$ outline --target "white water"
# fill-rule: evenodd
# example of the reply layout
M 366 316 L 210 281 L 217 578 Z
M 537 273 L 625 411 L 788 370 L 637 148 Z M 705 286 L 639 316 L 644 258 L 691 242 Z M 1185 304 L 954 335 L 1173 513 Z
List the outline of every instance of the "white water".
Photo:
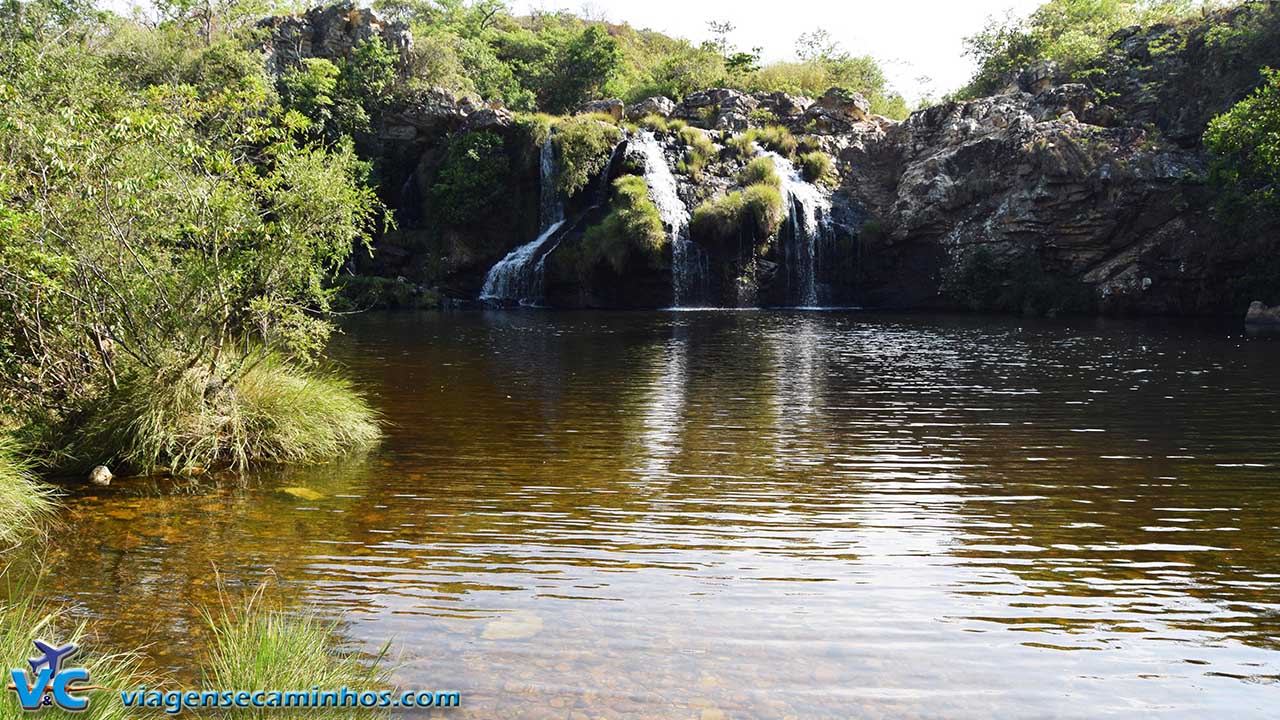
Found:
M 817 186 L 805 180 L 791 162 L 777 153 L 766 152 L 773 160 L 781 182 L 781 192 L 787 205 L 788 219 L 782 237 L 783 263 L 787 281 L 788 299 L 803 307 L 816 307 L 821 304 L 817 276 L 822 242 L 829 236 L 828 229 L 831 206 L 830 198 Z
M 480 300 L 515 302 L 524 305 L 534 304 L 540 301 L 542 293 L 542 261 L 546 253 L 540 252 L 565 222 L 561 219 L 555 222 L 536 239 L 517 248 L 492 267 L 487 274 L 480 296 Z
M 641 131 L 634 142 L 645 158 L 644 177 L 648 186 L 650 198 L 656 206 L 672 243 L 673 253 L 672 265 L 673 301 L 674 307 L 684 307 L 698 299 L 697 295 L 706 282 L 706 258 L 690 240 L 688 234 L 690 215 L 678 193 L 678 185 L 661 145 L 650 131 Z
M 540 150 L 540 233 L 537 238 L 514 249 L 490 269 L 486 276 L 479 299 L 483 301 L 504 302 L 515 302 L 521 305 L 531 305 L 541 302 L 545 269 L 545 257 L 550 250 L 542 251 L 564 223 L 564 205 L 555 188 L 555 153 L 550 134 Z

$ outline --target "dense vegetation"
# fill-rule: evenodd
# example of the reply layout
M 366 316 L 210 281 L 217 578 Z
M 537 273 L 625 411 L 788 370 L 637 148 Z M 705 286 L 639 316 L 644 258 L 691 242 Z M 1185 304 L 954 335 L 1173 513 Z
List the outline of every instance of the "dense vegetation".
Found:
M 123 462 L 140 471 L 160 465 L 189 467 L 267 459 L 315 460 L 325 454 L 296 428 L 321 426 L 339 419 L 352 423 L 320 443 L 334 452 L 371 437 L 372 414 L 348 387 L 323 380 L 309 370 L 328 338 L 329 279 L 356 247 L 366 246 L 383 212 L 367 180 L 368 168 L 345 131 L 317 132 L 317 121 L 282 102 L 282 94 L 264 71 L 262 57 L 231 36 L 199 36 L 199 24 L 178 23 L 150 36 L 142 67 L 165 65 L 166 72 L 121 73 L 118 68 L 139 54 L 140 30 L 72 5 L 35 2 L 3 6 L 0 71 L 0 213 L 0 395 L 13 423 L 55 463 L 77 471 L 101 462 Z M 274 384 L 253 381 L 262 372 L 273 372 Z M 324 103 L 309 95 L 305 108 L 313 112 Z
M 1211 121 L 1204 137 L 1205 143 L 1211 154 L 1210 181 L 1221 190 L 1221 208 L 1228 223 L 1263 223 L 1280 219 L 1280 71 L 1264 67 L 1262 71 L 1263 83 L 1254 93 Z
M 629 103 L 658 94 L 677 99 L 697 89 L 723 86 L 748 91 L 782 91 L 815 97 L 836 86 L 863 93 L 871 101 L 873 112 L 903 118 L 907 109 L 904 100 L 890 89 L 881 68 L 873 58 L 847 53 L 824 29 L 804 34 L 796 42 L 796 61 L 760 65 L 758 49 L 742 51 L 731 44 L 732 23 L 710 22 L 715 38 L 699 45 L 651 31 L 578 17 L 567 12 L 537 12 L 527 17 L 515 17 L 501 0 L 378 0 L 373 6 L 385 15 L 409 23 L 416 39 L 411 74 L 414 83 L 435 85 L 459 92 L 473 92 L 517 110 L 565 113 L 587 99 L 615 96 Z
M 957 94 L 962 97 L 975 97 L 997 93 L 1012 82 L 1018 71 L 1038 61 L 1045 60 L 1057 63 L 1062 71 L 1084 78 L 1108 48 L 1110 37 L 1119 29 L 1133 25 L 1145 25 L 1188 17 L 1200 11 L 1205 4 L 1194 0 L 1049 0 L 1024 19 L 1010 16 L 990 20 L 983 30 L 966 39 L 966 53 L 975 59 L 979 67 L 972 81 Z
M 668 243 L 667 234 L 657 209 L 649 197 L 645 179 L 634 175 L 624 175 L 613 182 L 613 196 L 608 215 L 598 224 L 588 229 L 577 252 L 576 263 L 581 274 L 606 263 L 616 274 L 621 274 L 634 262 L 658 265 L 662 263 L 664 249 Z

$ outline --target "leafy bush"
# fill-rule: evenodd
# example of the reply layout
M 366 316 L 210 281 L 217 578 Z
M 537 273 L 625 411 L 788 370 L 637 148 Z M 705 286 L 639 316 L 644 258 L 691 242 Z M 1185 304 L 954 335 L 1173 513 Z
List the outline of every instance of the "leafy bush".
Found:
M 510 163 L 501 137 L 491 131 L 461 133 L 451 141 L 435 181 L 429 192 L 435 214 L 448 225 L 462 225 L 477 219 L 504 193 L 510 173 Z
M 1244 223 L 1262 223 L 1280 218 L 1280 71 L 1264 68 L 1262 72 L 1263 82 L 1253 93 L 1210 122 L 1204 136 L 1204 142 L 1211 154 L 1209 180 L 1218 192 L 1220 211 L 1225 220 L 1236 225 Z
M 345 380 L 315 371 L 303 371 L 274 356 L 258 354 L 233 357 L 225 355 L 218 367 L 166 365 L 158 372 L 138 367 L 121 376 L 118 388 L 95 407 L 77 428 L 69 453 L 83 465 L 120 464 L 143 472 L 165 465 L 178 471 L 227 465 L 241 469 L 256 461 L 283 463 L 312 463 L 327 460 L 379 438 L 377 415 Z M 234 383 L 223 382 L 224 377 L 236 377 Z
M 349 141 L 325 148 L 305 143 L 296 130 L 306 123 L 297 112 L 285 113 L 262 85 L 222 89 L 201 96 L 192 87 L 155 87 L 144 93 L 126 91 L 82 48 L 52 44 L 40 48 L 18 45 L 7 56 L 8 70 L 0 82 L 0 104 L 7 110 L 0 134 L 7 161 L 0 165 L 0 223 L 5 237 L 0 253 L 0 395 L 18 420 L 54 424 L 77 415 L 115 390 L 126 367 L 157 374 L 163 365 L 217 367 L 230 346 L 251 342 L 305 362 L 316 355 L 329 335 L 327 281 L 356 247 L 366 245 L 383 208 L 366 182 L 368 166 L 358 159 Z
M 30 535 L 52 515 L 54 502 L 52 488 L 39 482 L 30 471 L 29 464 L 21 458 L 16 441 L 7 435 L 0 433 L 0 551 L 7 551 Z
M 581 252 L 577 259 L 580 272 L 585 273 L 603 261 L 608 263 L 616 273 L 622 274 L 633 260 L 638 259 L 654 264 L 658 263 L 668 242 L 668 238 L 658 210 L 649 197 L 647 184 L 642 177 L 629 175 L 618 178 L 613 184 L 613 197 L 608 215 L 597 225 L 590 227 L 583 236 Z
M 622 138 L 620 129 L 613 125 L 599 121 L 589 116 L 578 116 L 563 120 L 556 125 L 552 140 L 557 151 L 558 161 L 557 188 L 564 197 L 571 197 L 587 186 L 591 179 L 597 176 L 606 169 L 612 150 Z
M 759 240 L 773 236 L 781 226 L 784 218 L 782 198 L 778 188 L 765 183 L 758 183 L 739 191 L 734 191 L 715 199 L 706 201 L 696 208 L 691 218 L 690 231 L 692 236 L 711 243 L 724 245 L 744 236 Z
M 763 183 L 776 188 L 780 186 L 780 179 L 776 171 L 776 165 L 771 157 L 757 157 L 751 161 L 739 172 L 737 179 L 738 185 L 747 186 L 759 183 Z
M 819 183 L 832 186 L 836 181 L 832 160 L 826 153 L 819 151 L 814 151 L 799 155 L 797 160 L 802 176 L 811 183 Z

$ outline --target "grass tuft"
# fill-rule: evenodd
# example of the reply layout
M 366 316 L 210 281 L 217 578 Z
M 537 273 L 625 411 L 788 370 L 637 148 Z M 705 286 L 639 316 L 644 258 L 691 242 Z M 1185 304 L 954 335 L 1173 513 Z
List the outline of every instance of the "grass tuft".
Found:
M 820 151 L 814 151 L 800 155 L 797 160 L 802 176 L 811 183 L 818 183 L 830 186 L 835 184 L 836 180 L 832 161 L 829 155 Z
M 119 700 L 118 691 L 132 689 L 145 682 L 138 669 L 138 656 L 134 654 L 101 654 L 88 647 L 73 656 L 73 665 L 88 668 L 92 684 L 107 688 L 89 694 L 89 706 L 82 712 L 70 713 L 57 709 L 35 714 L 21 710 L 12 692 L 4 691 L 0 707 L 0 720 L 29 720 L 33 717 L 74 718 L 81 720 L 119 720 L 150 716 L 135 709 L 126 709 Z M 9 584 L 4 589 L 7 595 L 0 599 L 0 660 L 7 673 L 10 668 L 27 668 L 26 660 L 36 653 L 32 641 L 39 638 L 59 646 L 71 642 L 83 644 L 87 628 L 83 623 L 67 628 L 60 613 L 36 601 L 33 588 L 20 584 Z
M 9 550 L 27 538 L 39 532 L 39 528 L 53 515 L 55 505 L 53 488 L 38 481 L 32 473 L 29 464 L 22 458 L 16 443 L 11 437 L 0 433 L 0 551 Z
M 784 218 L 781 194 L 776 186 L 761 182 L 705 202 L 695 209 L 691 220 L 690 229 L 692 236 L 715 244 L 725 245 L 744 235 L 758 241 L 776 234 Z
M 771 157 L 757 157 L 748 163 L 739 173 L 737 177 L 738 183 L 744 187 L 760 183 L 766 184 L 775 188 L 780 187 L 780 179 L 776 171 L 776 165 Z
M 178 470 L 224 466 L 242 469 L 254 462 L 311 463 L 332 459 L 352 449 L 369 444 L 380 436 L 376 413 L 346 380 L 314 371 L 304 371 L 271 355 L 251 361 L 231 384 L 220 384 L 218 378 L 232 373 L 228 367 L 238 361 L 229 357 L 213 374 L 205 367 L 150 372 L 135 370 L 121 377 L 119 388 L 107 398 L 83 426 L 72 455 L 87 463 L 115 462 L 143 472 L 162 465 Z
M 356 654 L 336 655 L 331 653 L 336 624 L 311 614 L 296 615 L 267 607 L 262 587 L 237 606 L 225 598 L 219 611 L 206 610 L 204 616 L 211 639 L 209 655 L 203 667 L 205 687 L 235 688 L 250 691 L 307 690 L 316 685 L 325 690 L 346 687 L 354 692 L 379 691 L 388 686 L 388 672 L 383 662 L 387 647 L 369 663 Z M 304 716 L 309 719 L 369 720 L 389 717 L 383 709 L 309 708 Z M 236 718 L 279 717 L 279 709 L 237 710 Z
M 691 178 L 696 180 L 701 176 L 701 172 L 716 152 L 716 148 L 714 144 L 704 131 L 691 127 L 683 127 L 678 131 L 677 136 L 682 145 L 686 147 L 685 159 L 677 167 Z

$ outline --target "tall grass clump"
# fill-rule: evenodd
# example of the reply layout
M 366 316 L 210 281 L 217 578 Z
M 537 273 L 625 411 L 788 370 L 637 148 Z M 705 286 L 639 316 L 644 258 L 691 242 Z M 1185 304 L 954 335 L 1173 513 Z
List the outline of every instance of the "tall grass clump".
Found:
M 613 199 L 610 212 L 600 223 L 591 227 L 585 232 L 577 262 L 579 271 L 584 274 L 602 262 L 607 262 L 617 274 L 623 274 L 633 259 L 657 264 L 668 241 L 667 235 L 658 210 L 649 197 L 647 184 L 642 177 L 629 175 L 618 178 L 613 184 Z
M 692 236 L 712 243 L 724 245 L 744 236 L 758 241 L 766 239 L 776 234 L 784 219 L 782 198 L 778 187 L 762 182 L 703 203 L 695 209 L 691 219 L 690 228 Z
M 667 120 L 659 115 L 650 113 L 639 120 L 639 126 L 652 132 L 657 133 L 667 133 L 670 127 Z
M 677 137 L 686 150 L 685 157 L 676 168 L 695 180 L 699 178 L 702 170 L 716 152 L 715 146 L 706 133 L 696 128 L 686 126 L 677 131 Z
M 38 481 L 31 472 L 28 463 L 21 458 L 16 442 L 7 435 L 0 434 L 0 551 L 5 551 L 17 545 L 25 538 L 35 533 L 54 511 L 54 492 L 52 488 Z
M 740 158 L 748 158 L 756 155 L 757 147 L 753 136 L 750 132 L 732 135 L 725 141 L 725 145 L 731 155 Z
M 230 357 L 211 371 L 208 367 L 165 368 L 158 372 L 133 371 L 121 377 L 118 389 L 102 401 L 72 442 L 73 456 L 84 462 L 114 462 L 142 472 L 166 465 L 177 471 L 224 466 L 241 469 L 254 462 L 309 463 L 324 461 L 379 438 L 378 415 L 348 381 L 322 372 L 298 368 L 272 354 L 254 358 Z
M 751 129 L 747 134 L 754 141 L 765 148 L 790 158 L 795 152 L 799 143 L 787 128 L 779 125 L 773 125 L 761 128 Z
M 6 596 L 0 598 L 0 661 L 6 673 L 12 668 L 28 668 L 27 659 L 36 654 L 33 639 L 41 639 L 60 646 L 70 642 L 82 644 L 87 632 L 83 623 L 67 627 L 61 613 L 36 601 L 33 589 L 21 583 L 8 583 L 4 589 Z M 135 688 L 146 680 L 139 674 L 137 654 L 102 654 L 87 646 L 72 657 L 72 666 L 87 668 L 92 684 L 106 688 L 88 693 L 89 705 L 84 711 L 73 713 L 56 710 L 35 714 L 22 710 L 12 693 L 0 690 L 3 696 L 0 706 L 0 720 L 29 720 L 33 717 L 74 717 L 80 720 L 121 720 L 148 716 L 135 709 L 126 709 L 120 701 L 118 691 Z M 8 581 L 7 573 L 0 573 L 0 581 Z
M 313 615 L 296 615 L 267 607 L 261 588 L 242 603 L 234 604 L 224 597 L 221 609 L 204 611 L 206 626 L 211 636 L 209 654 L 203 666 L 205 687 L 232 688 L 250 691 L 305 691 L 317 686 L 324 690 L 346 688 L 356 693 L 384 691 L 388 685 L 388 672 L 384 663 L 386 648 L 368 663 L 355 654 L 333 654 L 336 624 Z M 389 716 L 386 710 L 366 708 L 311 707 L 301 716 L 309 719 L 372 720 Z M 279 717 L 282 711 L 274 708 L 237 710 L 236 718 Z
M 776 167 L 772 159 L 768 157 L 757 157 L 748 163 L 738 174 L 737 180 L 740 185 L 747 186 L 762 183 L 776 188 L 780 186 L 780 179 L 776 171 Z
M 803 153 L 796 159 L 803 178 L 812 183 L 818 183 L 830 186 L 836 182 L 832 160 L 826 153 L 819 151 Z

